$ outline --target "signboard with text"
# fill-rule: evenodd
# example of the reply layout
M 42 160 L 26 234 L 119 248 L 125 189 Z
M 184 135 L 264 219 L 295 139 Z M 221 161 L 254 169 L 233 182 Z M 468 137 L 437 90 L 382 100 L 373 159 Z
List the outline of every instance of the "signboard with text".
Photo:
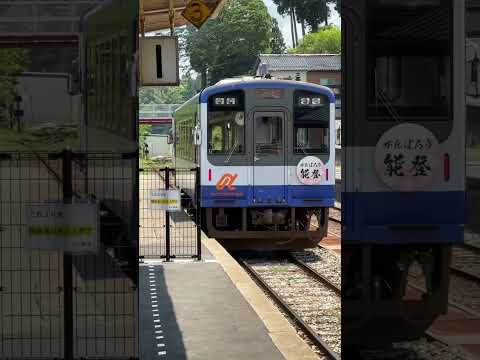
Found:
M 64 203 L 28 204 L 26 208 L 27 232 L 27 238 L 26 247 L 32 249 L 62 251 L 73 254 L 80 254 L 95 253 L 98 251 L 99 233 L 99 218 L 98 205 L 93 203 L 63 204 Z
M 163 190 L 152 190 L 150 194 L 150 207 L 153 209 L 165 210 L 170 211 L 181 211 L 181 202 L 180 191 L 172 189 L 168 190 L 161 189 Z
M 296 173 L 297 173 L 297 177 L 302 184 L 307 185 L 317 185 L 321 183 L 325 178 L 325 168 L 323 163 L 318 157 L 312 156 L 306 156 L 297 164 L 297 168 Z
M 381 181 L 394 190 L 405 191 L 410 191 L 419 190 L 437 181 L 441 176 L 441 158 L 438 140 L 429 130 L 422 126 L 414 124 L 400 124 L 390 129 L 383 134 L 376 145 L 375 154 L 375 167 L 377 174 Z

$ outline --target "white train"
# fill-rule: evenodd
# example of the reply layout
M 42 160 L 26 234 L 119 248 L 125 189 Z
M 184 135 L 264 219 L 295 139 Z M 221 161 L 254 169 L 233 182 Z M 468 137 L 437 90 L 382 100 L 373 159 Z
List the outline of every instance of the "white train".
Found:
M 174 112 L 174 158 L 176 168 L 200 167 L 200 201 L 203 217 L 202 226 L 207 235 L 223 240 L 226 246 L 234 248 L 297 248 L 314 246 L 326 233 L 328 221 L 328 208 L 334 205 L 335 191 L 335 98 L 333 92 L 326 87 L 294 81 L 259 79 L 235 79 L 224 81 L 205 89 Z M 318 227 L 310 227 L 314 216 Z M 184 190 L 187 186 L 179 184 Z

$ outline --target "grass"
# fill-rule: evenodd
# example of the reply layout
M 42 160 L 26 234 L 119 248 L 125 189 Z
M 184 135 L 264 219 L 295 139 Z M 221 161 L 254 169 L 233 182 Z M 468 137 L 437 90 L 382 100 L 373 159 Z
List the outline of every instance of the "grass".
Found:
M 19 151 L 24 152 L 28 151 L 43 152 L 59 152 L 68 147 L 72 149 L 77 149 L 79 146 L 79 139 L 75 136 L 68 136 L 64 138 L 60 138 L 59 136 L 37 135 L 27 132 L 19 133 L 14 130 L 6 128 L 0 128 L 0 152 L 15 152 Z
M 172 159 L 170 158 L 166 158 L 159 160 L 148 159 L 140 156 L 140 160 L 139 165 L 140 169 L 155 169 L 169 167 L 173 167 Z

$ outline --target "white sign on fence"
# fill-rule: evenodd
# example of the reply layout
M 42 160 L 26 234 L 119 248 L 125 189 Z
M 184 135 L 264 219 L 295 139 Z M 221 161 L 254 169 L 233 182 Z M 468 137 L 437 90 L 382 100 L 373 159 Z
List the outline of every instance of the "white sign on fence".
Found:
M 181 211 L 181 202 L 180 191 L 172 189 L 173 190 L 167 190 L 161 189 L 163 190 L 152 190 L 150 194 L 150 207 L 153 209 L 158 209 L 170 211 Z
M 98 204 L 90 203 L 83 203 L 69 204 L 55 203 L 53 204 L 29 204 L 26 208 L 27 230 L 27 241 L 26 246 L 32 249 L 51 250 L 63 251 L 68 253 L 79 254 L 95 253 L 98 251 L 99 229 L 99 217 Z

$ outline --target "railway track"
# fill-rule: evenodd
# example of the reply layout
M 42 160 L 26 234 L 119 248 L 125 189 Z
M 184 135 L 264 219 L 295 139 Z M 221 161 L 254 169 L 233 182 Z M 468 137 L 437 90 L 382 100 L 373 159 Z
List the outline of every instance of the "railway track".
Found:
M 325 317 L 320 314 L 319 305 L 323 305 L 327 296 L 334 297 L 338 305 L 338 309 L 332 308 L 339 311 L 340 297 L 340 288 L 305 262 L 290 253 L 282 253 L 281 257 L 270 262 L 236 255 L 237 260 L 263 289 L 319 350 L 328 359 L 340 360 L 340 346 L 339 342 L 332 346 L 332 339 L 326 340 L 327 335 L 340 338 L 339 325 L 337 330 L 339 334 L 331 334 L 328 329 L 331 324 L 332 317 L 339 319 L 338 315 L 331 315 L 332 309 L 323 310 Z M 303 290 L 307 289 L 309 294 L 299 292 L 291 288 L 297 286 L 304 286 Z M 311 310 L 305 310 L 312 305 L 309 296 L 316 302 Z M 289 286 L 282 285 L 282 281 L 286 281 Z M 278 280 L 283 276 L 284 280 Z
M 337 237 L 341 238 L 341 210 L 342 209 L 337 206 L 333 206 L 335 207 L 330 208 L 329 215 L 329 222 L 331 222 L 328 231 L 330 233 Z
M 480 267 L 479 263 L 480 255 L 480 248 L 474 245 L 466 243 L 463 243 L 459 245 L 452 248 L 452 263 L 449 267 L 450 272 L 454 275 L 475 283 L 480 284 Z

